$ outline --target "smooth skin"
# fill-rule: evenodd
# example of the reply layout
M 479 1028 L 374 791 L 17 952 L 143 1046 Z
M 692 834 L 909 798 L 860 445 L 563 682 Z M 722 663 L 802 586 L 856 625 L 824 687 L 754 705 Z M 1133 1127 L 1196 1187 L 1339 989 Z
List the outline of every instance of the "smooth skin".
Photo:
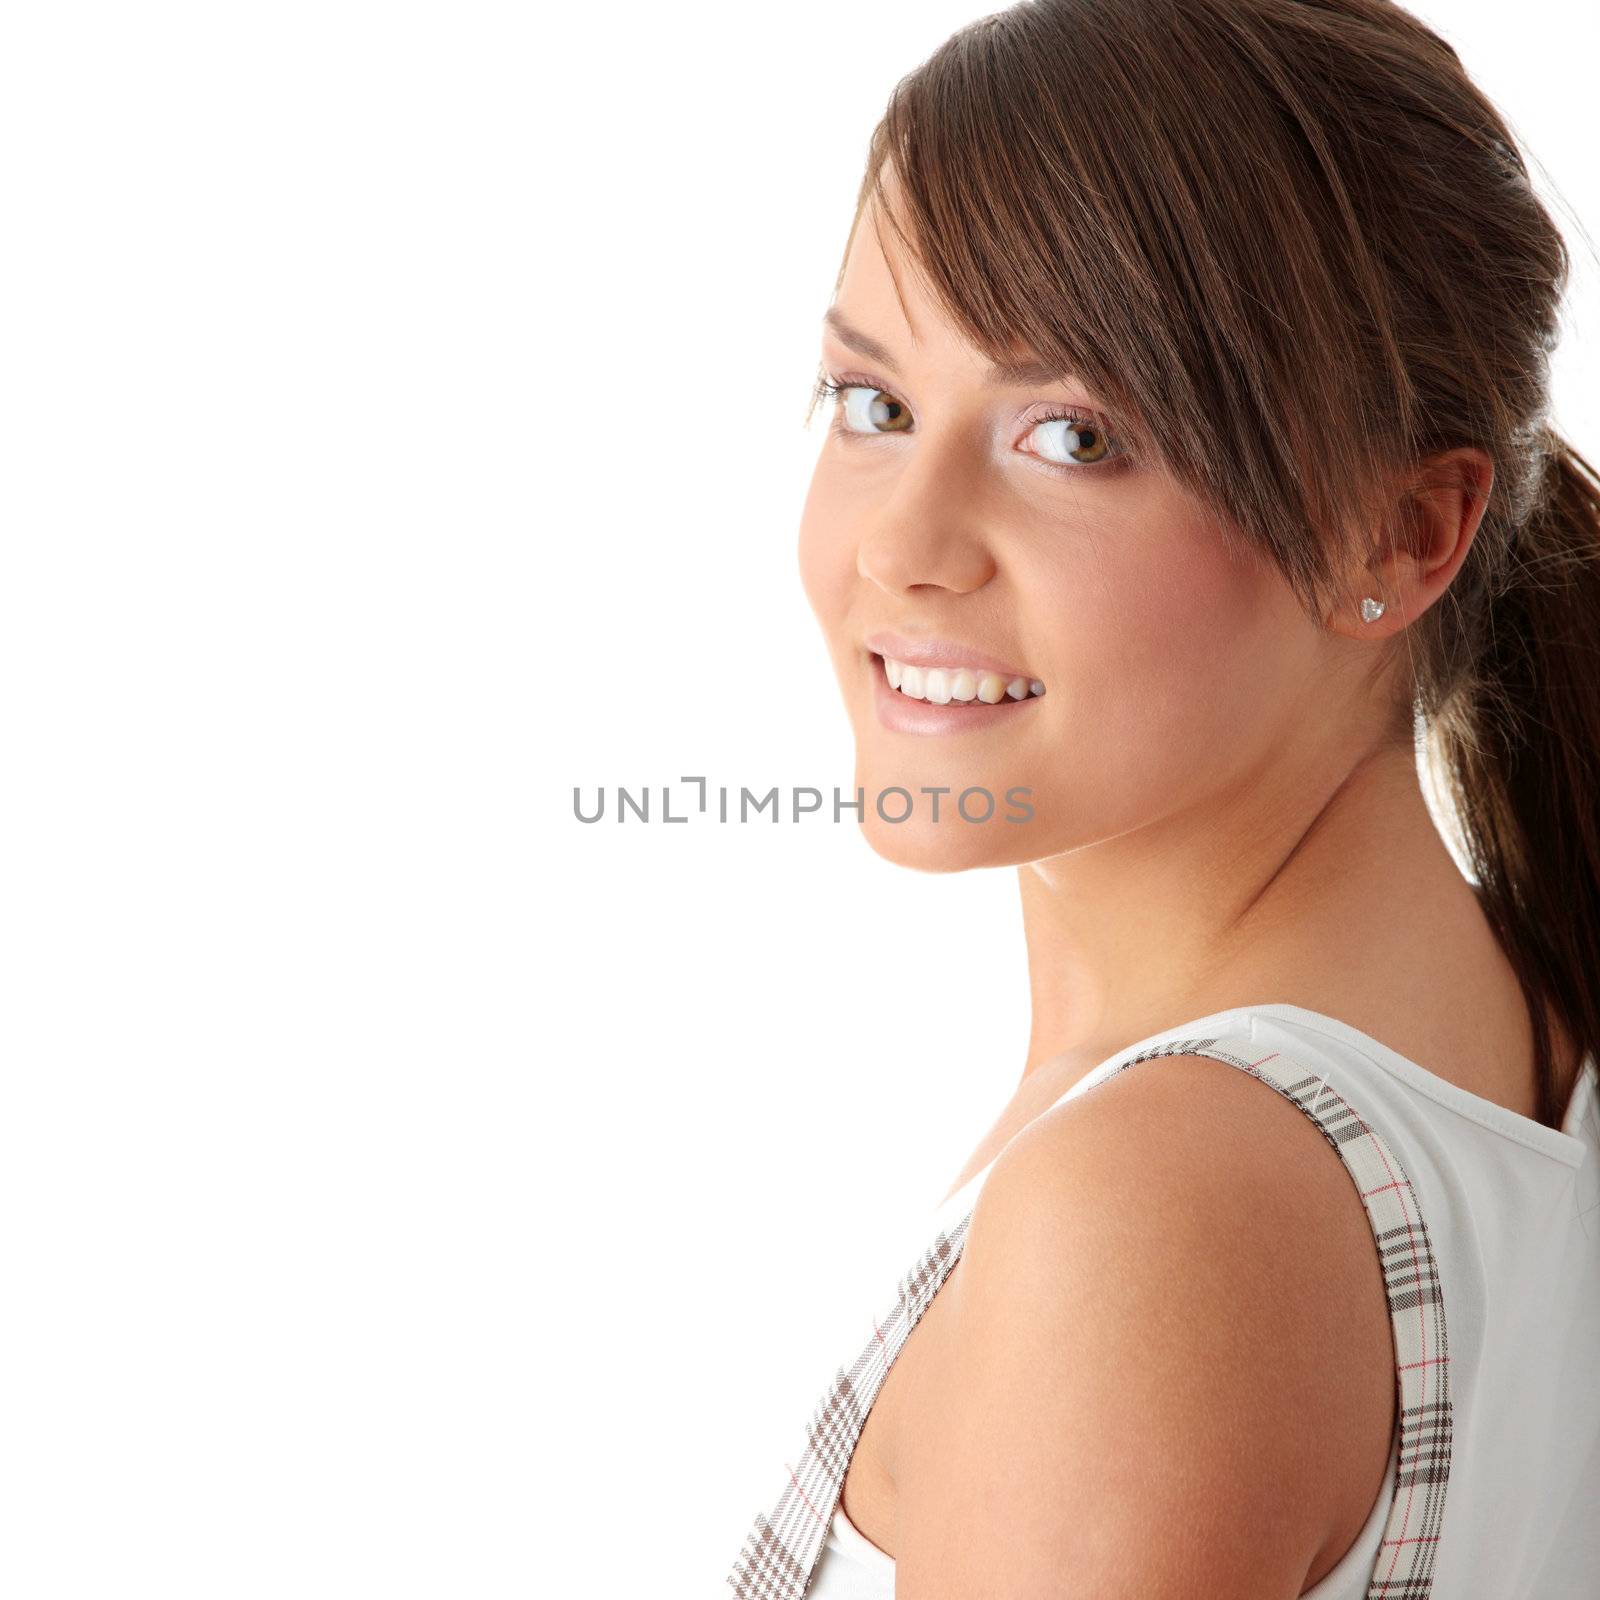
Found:
M 1294 1598 L 1335 1565 L 1364 1523 L 1384 1475 L 1394 1422 L 1394 1359 L 1380 1269 L 1363 1207 L 1343 1164 L 1301 1110 L 1231 1066 L 1197 1056 L 1142 1063 L 1062 1106 L 1058 1098 L 1093 1065 L 1152 1033 L 1231 1006 L 1281 1000 L 1338 1017 L 1461 1087 L 1527 1117 L 1535 1106 L 1531 1025 L 1512 971 L 1427 811 L 1410 748 L 1386 746 L 1393 668 L 1369 683 L 1375 648 L 1440 599 L 1469 550 L 1493 475 L 1481 451 L 1455 451 L 1393 481 L 1396 539 L 1377 541 L 1333 618 L 1309 618 L 1266 563 L 1230 557 L 1215 521 L 1183 487 L 1140 461 L 1060 467 L 1035 419 L 1066 404 L 1117 420 L 1074 380 L 1000 385 L 919 282 L 915 268 L 869 211 L 855 237 L 833 309 L 877 356 L 824 328 L 822 358 L 831 378 L 886 391 L 911 423 L 886 433 L 829 433 L 820 450 L 801 526 L 800 565 L 856 734 L 858 785 L 1030 787 L 1036 815 L 1026 826 L 878 822 L 869 803 L 863 830 L 880 855 L 925 870 L 1018 866 L 1030 973 L 1033 1028 L 1021 1080 L 954 1186 L 992 1160 L 960 1260 L 892 1366 L 851 1461 L 843 1505 L 868 1538 L 896 1557 L 899 1600 Z M 947 737 L 894 733 L 877 722 L 867 633 L 956 640 L 1027 667 L 1048 694 L 992 731 Z M 1361 620 L 1362 595 L 1388 598 L 1381 621 Z
M 1394 1418 L 1394 1360 L 1380 1269 L 1360 1202 L 1339 1158 L 1300 1109 L 1229 1065 L 1201 1057 L 1138 1064 L 1029 1127 L 1007 1150 L 981 1189 L 962 1257 L 935 1301 L 941 1319 L 913 1332 L 929 1335 L 896 1452 L 892 1535 L 897 1595 L 923 1600 L 963 1597 L 1295 1597 L 1330 1570 L 1357 1535 L 1382 1483 Z

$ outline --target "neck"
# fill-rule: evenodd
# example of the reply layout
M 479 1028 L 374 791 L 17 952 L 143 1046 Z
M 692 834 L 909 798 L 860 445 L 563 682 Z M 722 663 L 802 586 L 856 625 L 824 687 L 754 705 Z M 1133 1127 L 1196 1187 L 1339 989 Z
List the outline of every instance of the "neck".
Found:
M 1033 1020 L 1024 1078 L 1064 1055 L 1087 1066 L 1135 1040 L 1210 1012 L 1325 990 L 1339 963 L 1380 962 L 1417 950 L 1418 916 L 1447 896 L 1471 893 L 1429 815 L 1410 746 L 1384 746 L 1333 772 L 1283 762 L 1273 775 L 1110 839 L 1019 868 Z

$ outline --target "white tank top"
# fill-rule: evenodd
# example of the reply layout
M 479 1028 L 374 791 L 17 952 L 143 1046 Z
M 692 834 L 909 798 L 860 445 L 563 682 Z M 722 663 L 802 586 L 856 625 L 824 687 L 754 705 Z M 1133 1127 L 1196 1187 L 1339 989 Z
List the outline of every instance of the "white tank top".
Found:
M 1339 1563 L 1304 1594 L 1305 1600 L 1429 1600 L 1552 1600 L 1600 1593 L 1600 1082 L 1594 1057 L 1586 1058 L 1560 1129 L 1546 1127 L 1439 1077 L 1338 1019 L 1283 1002 L 1217 1012 L 1141 1040 L 1083 1075 L 1056 1104 L 1137 1063 L 1174 1055 L 1207 1055 L 1239 1067 L 1297 1104 L 1327 1136 L 1362 1196 L 1383 1266 L 1396 1352 L 1397 1416 L 1387 1472 L 1364 1527 Z M 740 1600 L 891 1600 L 896 1563 L 855 1528 L 838 1502 L 848 1463 L 875 1396 L 905 1339 L 960 1256 L 972 1210 L 993 1161 L 941 1204 L 920 1232 L 933 1235 L 872 1321 L 858 1356 L 828 1385 L 768 1512 L 758 1517 L 726 1581 Z

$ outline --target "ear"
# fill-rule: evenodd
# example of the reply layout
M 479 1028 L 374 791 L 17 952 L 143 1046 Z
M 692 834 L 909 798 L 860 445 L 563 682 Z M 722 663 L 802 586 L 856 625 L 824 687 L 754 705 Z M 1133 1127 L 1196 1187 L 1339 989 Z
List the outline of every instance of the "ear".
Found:
M 1460 447 L 1431 455 L 1409 470 L 1392 476 L 1380 507 L 1381 532 L 1366 560 L 1346 587 L 1347 597 L 1327 623 L 1331 630 L 1359 640 L 1379 640 L 1392 636 L 1428 609 L 1446 589 L 1468 553 L 1487 506 L 1494 475 L 1492 458 L 1477 447 Z M 1363 619 L 1362 600 L 1369 597 L 1384 604 L 1381 616 L 1371 622 Z

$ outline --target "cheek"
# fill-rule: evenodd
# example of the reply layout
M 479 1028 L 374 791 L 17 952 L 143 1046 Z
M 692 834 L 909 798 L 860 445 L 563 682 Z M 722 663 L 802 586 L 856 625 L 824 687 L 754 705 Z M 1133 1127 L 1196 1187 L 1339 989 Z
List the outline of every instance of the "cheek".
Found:
M 849 507 L 843 494 L 833 485 L 826 461 L 820 461 L 814 471 L 802 512 L 799 542 L 799 570 L 807 601 L 832 642 L 832 630 L 841 624 L 847 614 L 855 582 L 855 564 Z
M 1135 799 L 1158 783 L 1171 794 L 1181 794 L 1207 775 L 1221 775 L 1280 726 L 1298 612 L 1284 608 L 1285 587 L 1250 560 L 1230 557 L 1220 531 L 1208 524 L 1144 523 L 1165 528 L 1162 538 L 1128 541 L 1078 583 L 1060 637 L 1061 679 L 1069 691 L 1059 706 L 1078 773 L 1097 773 L 1106 793 Z

